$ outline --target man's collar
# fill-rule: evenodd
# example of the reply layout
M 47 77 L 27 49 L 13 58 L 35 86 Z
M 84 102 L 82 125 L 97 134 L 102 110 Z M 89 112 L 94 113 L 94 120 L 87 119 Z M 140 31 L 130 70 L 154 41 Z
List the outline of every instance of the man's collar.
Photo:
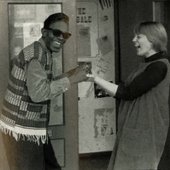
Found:
M 51 53 L 48 49 L 42 37 L 37 41 L 42 45 L 42 46 L 45 51 L 49 54 L 51 55 Z

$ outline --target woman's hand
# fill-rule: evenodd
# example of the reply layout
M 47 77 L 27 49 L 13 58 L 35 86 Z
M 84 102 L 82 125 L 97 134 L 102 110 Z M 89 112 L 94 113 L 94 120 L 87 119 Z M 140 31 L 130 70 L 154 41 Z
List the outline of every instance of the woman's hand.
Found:
M 87 81 L 94 82 L 94 77 L 95 79 L 94 75 L 89 73 L 90 74 L 86 74 L 87 77 Z
M 80 83 L 78 82 L 87 81 L 88 79 L 87 74 L 91 73 L 90 72 L 90 68 L 85 64 L 81 65 L 80 65 L 74 69 L 70 72 L 69 72 L 68 76 L 69 75 L 68 77 L 70 81 L 71 84 Z

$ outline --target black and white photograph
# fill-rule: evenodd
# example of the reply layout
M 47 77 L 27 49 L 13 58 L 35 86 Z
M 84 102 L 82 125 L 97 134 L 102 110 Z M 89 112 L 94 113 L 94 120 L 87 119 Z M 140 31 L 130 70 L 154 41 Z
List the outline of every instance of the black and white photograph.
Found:
M 170 0 L 39 0 L 0 0 L 0 108 L 0 170 L 170 170 L 170 44 L 169 40 L 170 34 Z

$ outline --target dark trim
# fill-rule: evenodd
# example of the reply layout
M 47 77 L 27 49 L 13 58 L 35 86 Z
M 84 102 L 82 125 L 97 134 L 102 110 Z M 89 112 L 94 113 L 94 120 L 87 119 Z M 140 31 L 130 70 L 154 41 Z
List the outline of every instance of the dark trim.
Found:
M 119 20 L 119 0 L 113 0 L 114 4 L 114 17 L 115 33 L 115 83 L 118 84 L 120 82 L 121 78 L 121 68 L 120 53 L 120 35 Z M 119 102 L 120 104 L 119 100 L 116 100 L 116 128 L 117 130 L 117 126 L 118 118 L 117 120 L 118 114 Z

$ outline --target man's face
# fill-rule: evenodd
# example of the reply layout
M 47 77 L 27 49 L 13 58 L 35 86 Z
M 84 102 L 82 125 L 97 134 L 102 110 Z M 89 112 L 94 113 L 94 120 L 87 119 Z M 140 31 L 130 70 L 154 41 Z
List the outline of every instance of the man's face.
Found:
M 59 21 L 54 23 L 49 26 L 49 29 L 43 29 L 42 33 L 43 35 L 44 40 L 47 47 L 51 52 L 59 52 L 68 37 L 67 36 L 68 30 L 68 26 L 66 22 L 62 21 Z

